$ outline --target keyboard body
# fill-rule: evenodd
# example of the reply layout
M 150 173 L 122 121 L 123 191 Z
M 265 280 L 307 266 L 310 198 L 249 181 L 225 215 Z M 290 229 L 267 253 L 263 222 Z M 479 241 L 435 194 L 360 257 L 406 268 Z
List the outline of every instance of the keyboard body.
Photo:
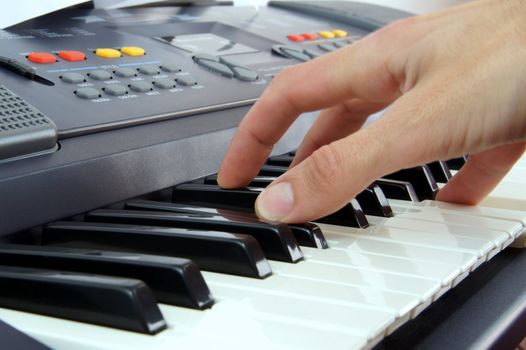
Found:
M 282 69 L 358 40 L 375 28 L 405 15 L 384 9 L 373 22 L 375 9 L 357 5 L 354 21 L 276 6 L 263 8 L 199 7 L 144 8 L 109 11 L 74 9 L 51 14 L 0 32 L 0 54 L 32 66 L 38 74 L 55 85 L 40 84 L 0 69 L 1 84 L 52 120 L 56 126 L 59 148 L 53 153 L 0 161 L 0 240 L 4 243 L 39 244 L 40 228 L 47 223 L 71 218 L 97 208 L 117 206 L 131 198 L 167 200 L 173 186 L 215 173 L 238 123 L 271 80 Z M 523 197 L 517 196 L 508 207 L 507 194 L 523 186 L 522 162 L 486 209 L 449 206 L 429 200 L 418 203 L 391 200 L 394 218 L 368 217 L 371 226 L 363 229 L 320 224 L 330 249 L 301 247 L 305 260 L 294 264 L 269 260 L 273 275 L 261 280 L 208 271 L 201 272 L 216 301 L 212 308 L 199 310 L 158 303 L 168 327 L 154 336 L 0 307 L 1 319 L 53 349 L 239 349 L 249 347 L 257 349 L 358 349 L 382 346 L 425 314 L 428 307 L 468 281 L 471 273 L 488 264 L 510 244 L 519 245 L 526 221 Z M 302 115 L 272 152 L 279 155 L 296 149 L 317 113 Z M 51 54 L 56 62 L 41 64 L 27 59 L 33 52 Z M 86 59 L 71 62 L 59 54 L 68 51 L 82 52 Z M 315 38 L 307 39 L 306 33 L 315 34 Z

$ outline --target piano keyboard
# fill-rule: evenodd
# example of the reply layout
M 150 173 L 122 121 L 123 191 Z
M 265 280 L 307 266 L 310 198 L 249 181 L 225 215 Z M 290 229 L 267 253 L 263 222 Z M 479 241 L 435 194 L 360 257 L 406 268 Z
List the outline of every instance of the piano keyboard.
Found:
M 460 283 L 472 272 L 511 244 L 517 245 L 526 227 L 525 181 L 526 161 L 524 157 L 481 207 L 471 207 L 426 200 L 436 189 L 428 180 L 431 171 L 440 179 L 437 164 L 381 179 L 341 213 L 324 219 L 314 225 L 287 227 L 257 222 L 242 206 L 249 207 L 255 192 L 235 194 L 231 191 L 217 202 L 218 194 L 184 197 L 184 192 L 202 186 L 213 189 L 214 185 L 184 185 L 173 191 L 176 205 L 142 200 L 129 201 L 128 207 L 97 210 L 85 216 L 85 221 L 53 222 L 44 229 L 42 240 L 46 246 L 19 246 L 18 254 L 31 252 L 35 270 L 12 257 L 17 246 L 0 247 L 0 264 L 16 267 L 0 267 L 0 278 L 15 278 L 25 283 L 28 277 L 40 281 L 25 286 L 42 286 L 42 295 L 56 290 L 73 301 L 68 305 L 61 304 L 63 314 L 35 306 L 43 302 L 56 303 L 55 295 L 39 298 L 38 291 L 24 291 L 31 302 L 20 302 L 15 294 L 0 298 L 2 305 L 20 309 L 0 308 L 0 318 L 25 333 L 54 349 L 243 349 L 370 349 L 409 320 L 415 318 L 431 304 Z M 263 187 L 276 174 L 266 173 L 251 185 Z M 58 265 L 76 272 L 56 272 Z M 100 301 L 108 295 L 115 299 Z M 90 273 L 121 277 L 97 276 Z

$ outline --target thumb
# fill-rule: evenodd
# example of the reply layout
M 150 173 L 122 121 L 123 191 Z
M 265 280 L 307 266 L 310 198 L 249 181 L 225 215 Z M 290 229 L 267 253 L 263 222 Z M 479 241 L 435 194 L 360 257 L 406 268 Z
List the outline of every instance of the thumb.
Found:
M 342 207 L 362 189 L 366 187 L 373 179 L 381 175 L 370 173 L 366 175 L 354 176 L 351 168 L 356 169 L 353 173 L 358 173 L 360 168 L 370 168 L 363 164 L 366 160 L 358 150 L 360 144 L 368 144 L 361 142 L 363 132 L 359 131 L 351 136 L 324 146 L 314 152 L 302 162 L 288 171 L 277 179 L 259 195 L 255 207 L 259 217 L 267 220 L 291 223 L 303 222 L 319 218 L 327 215 Z

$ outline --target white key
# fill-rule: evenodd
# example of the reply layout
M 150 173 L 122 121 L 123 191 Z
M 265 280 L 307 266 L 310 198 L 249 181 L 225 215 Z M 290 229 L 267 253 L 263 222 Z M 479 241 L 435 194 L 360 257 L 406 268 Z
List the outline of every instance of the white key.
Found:
M 445 262 L 459 268 L 463 272 L 471 270 L 476 264 L 478 259 L 476 255 L 471 253 L 452 251 L 431 247 L 417 246 L 410 244 L 401 243 L 368 235 L 368 232 L 374 228 L 358 229 L 326 224 L 319 224 L 332 249 L 343 249 L 349 252 L 357 251 L 398 257 L 418 261 L 423 261 L 439 263 Z M 394 229 L 384 228 L 390 230 L 396 230 Z
M 429 262 L 420 260 L 416 261 L 405 258 L 355 251 L 349 252 L 345 250 L 337 249 L 332 249 L 326 250 L 301 247 L 306 259 L 312 262 L 323 263 L 337 265 L 362 267 L 382 271 L 395 272 L 411 276 L 419 276 L 441 281 L 442 285 L 446 286 L 451 284 L 455 278 L 459 276 L 461 272 L 457 266 L 451 265 L 444 263 Z
M 442 247 L 454 251 L 473 253 L 479 258 L 485 258 L 490 251 L 496 247 L 491 241 L 469 237 L 467 235 L 460 235 L 464 232 L 468 232 L 472 234 L 477 232 L 475 228 L 447 224 L 428 221 L 412 220 L 397 217 L 389 218 L 371 217 L 367 216 L 370 223 L 376 225 L 376 230 L 372 230 L 374 236 L 388 238 L 400 242 L 408 243 L 433 247 Z M 385 228 L 393 228 L 393 230 L 388 230 Z
M 330 265 L 306 261 L 295 265 L 289 264 L 271 262 L 272 270 L 282 276 L 296 276 L 306 278 L 312 277 L 320 281 L 335 282 L 351 285 L 360 286 L 364 286 L 381 290 L 411 294 L 419 298 L 420 302 L 424 302 L 432 297 L 441 287 L 440 281 L 412 276 L 406 276 L 402 274 L 383 272 L 347 266 Z
M 245 348 L 249 343 L 251 349 L 295 349 L 319 349 L 324 345 L 334 349 L 363 348 L 368 343 L 365 338 L 352 335 L 325 328 L 313 328 L 281 321 L 257 319 L 247 311 L 247 306 L 242 302 L 219 301 L 211 310 L 201 311 L 191 310 L 163 305 L 160 306 L 170 328 L 154 336 L 141 334 L 27 313 L 4 309 L 0 309 L 0 317 L 5 321 L 56 350 L 165 350 L 182 349 L 199 350 L 204 348 L 227 350 Z M 182 327 L 185 323 L 189 327 Z
M 288 295 L 277 290 L 252 288 L 229 284 L 223 284 L 215 282 L 210 282 L 211 289 L 218 299 L 227 300 L 237 306 L 242 305 L 244 314 L 258 320 L 267 320 L 282 321 L 315 329 L 332 329 L 336 331 L 358 337 L 364 337 L 369 340 L 385 333 L 390 324 L 394 322 L 393 313 L 385 311 L 350 306 L 336 301 L 319 299 L 313 301 L 298 295 Z
M 522 225 L 522 232 L 520 229 L 516 229 L 515 238 L 525 231 L 526 225 L 526 211 L 521 211 L 510 209 L 485 207 L 481 205 L 475 206 L 469 206 L 437 201 L 427 200 L 419 203 L 413 203 L 414 206 L 432 207 L 444 210 L 450 210 L 462 215 L 478 218 L 482 217 L 499 219 L 518 223 Z
M 445 223 L 449 225 L 458 225 L 482 228 L 485 230 L 493 230 L 505 232 L 511 237 L 519 233 L 522 228 L 522 224 L 508 218 L 491 215 L 491 210 L 477 213 L 469 210 L 470 206 L 460 205 L 448 207 L 448 206 L 441 207 L 440 205 L 433 206 L 422 205 L 424 202 L 417 203 L 397 200 L 388 200 L 396 216 L 421 220 Z M 438 202 L 436 201 L 426 200 L 425 203 Z M 526 213 L 522 213 L 522 216 L 526 217 Z
M 219 274 L 206 273 L 206 280 L 212 285 L 222 285 L 237 286 L 241 288 L 265 291 L 272 294 L 288 296 L 308 300 L 314 303 L 321 302 L 339 303 L 364 310 L 371 309 L 390 313 L 393 317 L 402 317 L 419 303 L 416 296 L 412 294 L 385 290 L 358 285 L 353 285 L 351 281 L 339 281 L 335 282 L 325 279 L 321 279 L 314 274 L 306 277 L 301 274 L 282 275 L 275 271 L 273 275 L 265 280 L 251 279 L 233 276 L 227 276 Z

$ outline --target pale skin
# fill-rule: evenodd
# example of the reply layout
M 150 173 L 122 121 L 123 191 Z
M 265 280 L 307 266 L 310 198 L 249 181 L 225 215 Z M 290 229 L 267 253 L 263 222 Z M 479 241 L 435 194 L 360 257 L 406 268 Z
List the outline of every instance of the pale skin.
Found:
M 303 112 L 321 110 L 320 115 L 305 137 L 289 170 L 263 191 L 256 203 L 256 212 L 264 219 L 290 223 L 310 221 L 338 210 L 377 178 L 400 169 L 427 163 L 439 159 L 449 159 L 465 154 L 471 155 L 459 173 L 438 193 L 438 200 L 469 204 L 477 204 L 495 187 L 526 149 L 526 0 L 481 0 L 439 12 L 396 22 L 347 47 L 306 63 L 287 68 L 278 74 L 240 124 L 219 171 L 219 185 L 225 188 L 244 187 L 258 172 L 276 143 L 295 119 Z M 368 116 L 387 107 L 384 117 L 365 128 L 360 129 Z

